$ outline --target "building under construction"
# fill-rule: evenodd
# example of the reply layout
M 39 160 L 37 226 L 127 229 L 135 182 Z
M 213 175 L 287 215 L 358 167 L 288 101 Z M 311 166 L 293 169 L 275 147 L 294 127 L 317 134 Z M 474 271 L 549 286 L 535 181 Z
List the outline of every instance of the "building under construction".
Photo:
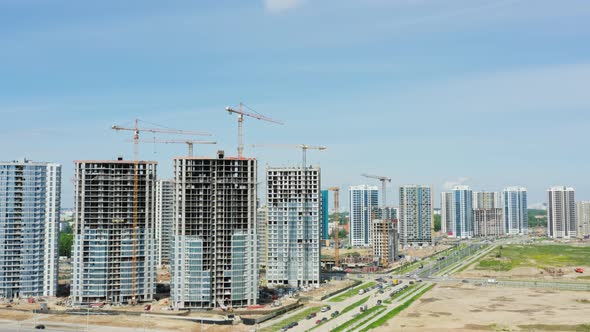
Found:
M 266 206 L 262 206 L 257 209 L 257 241 L 258 259 L 258 263 L 259 269 L 266 269 L 267 265 L 268 257 L 268 234 L 267 230 L 268 222 L 268 210 Z
M 172 232 L 174 216 L 173 206 L 174 202 L 174 182 L 170 180 L 158 180 L 156 184 L 156 208 L 155 237 L 157 248 L 156 264 L 159 266 L 170 263 L 172 247 Z
M 96 302 L 121 303 L 148 301 L 153 300 L 156 272 L 154 233 L 156 162 L 148 161 L 125 161 L 121 159 L 117 160 L 101 161 L 88 160 L 75 162 L 74 254 L 73 258 L 71 296 L 74 304 L 84 304 Z
M 321 230 L 320 215 L 321 196 L 320 191 L 320 168 L 267 168 L 268 244 L 268 256 L 267 279 L 269 285 L 288 285 L 292 287 L 320 287 L 320 234 Z
M 378 259 L 382 263 L 392 263 L 398 258 L 398 245 L 397 227 L 398 223 L 397 219 L 372 219 L 373 256 L 374 260 Z
M 171 289 L 171 296 L 174 306 L 179 309 L 195 308 L 232 307 L 241 307 L 256 304 L 258 292 L 258 276 L 256 234 L 256 187 L 257 163 L 256 159 L 227 157 L 220 150 L 216 158 L 190 157 L 174 158 L 175 188 L 175 217 L 173 233 L 173 251 Z

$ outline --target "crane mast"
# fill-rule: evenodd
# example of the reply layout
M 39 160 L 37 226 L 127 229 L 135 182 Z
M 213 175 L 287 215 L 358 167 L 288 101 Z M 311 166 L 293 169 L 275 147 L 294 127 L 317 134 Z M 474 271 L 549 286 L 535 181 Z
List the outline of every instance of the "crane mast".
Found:
M 210 136 L 212 134 L 201 132 L 196 132 L 180 130 L 160 128 L 139 128 L 139 119 L 135 119 L 134 123 L 134 127 L 130 128 L 114 125 L 110 128 L 116 131 L 133 131 L 134 162 L 133 193 L 132 224 L 132 246 L 133 250 L 132 259 L 132 301 L 135 302 L 137 295 L 137 287 L 136 283 L 137 275 L 137 234 L 139 211 L 138 201 L 139 181 L 139 152 L 140 132 L 160 133 L 173 134 Z
M 258 114 L 251 113 L 243 111 L 243 106 L 247 106 L 240 102 L 238 111 L 230 107 L 226 107 L 226 111 L 230 114 L 237 114 L 238 118 L 238 157 L 241 158 L 243 157 L 244 144 L 243 143 L 243 126 L 244 116 L 251 117 L 256 119 L 274 123 L 283 125 L 283 123 L 277 120 L 272 119 L 268 117 Z
M 334 211 L 335 219 L 334 223 L 335 223 L 334 229 L 335 255 L 335 266 L 339 268 L 339 211 L 339 192 L 340 188 L 338 187 L 332 187 L 327 190 L 332 191 L 333 191 L 334 195 Z
M 383 266 L 386 266 L 387 262 L 386 255 L 387 249 L 388 235 L 387 237 L 388 232 L 388 228 L 393 220 L 385 220 L 382 215 L 383 230 L 382 235 L 383 239 L 382 240 L 382 253 L 381 258 Z M 385 212 L 386 202 L 386 188 L 387 182 L 391 182 L 391 178 L 384 176 L 379 176 L 366 174 L 362 174 L 364 177 L 376 179 L 381 181 L 382 190 L 382 203 L 383 213 Z
M 155 140 L 139 140 L 139 142 L 148 143 L 152 143 L 173 144 L 186 144 L 188 147 L 188 155 L 189 157 L 193 157 L 194 153 L 194 145 L 205 144 L 217 144 L 217 142 L 215 141 L 204 141 L 182 140 L 157 140 L 153 139 Z

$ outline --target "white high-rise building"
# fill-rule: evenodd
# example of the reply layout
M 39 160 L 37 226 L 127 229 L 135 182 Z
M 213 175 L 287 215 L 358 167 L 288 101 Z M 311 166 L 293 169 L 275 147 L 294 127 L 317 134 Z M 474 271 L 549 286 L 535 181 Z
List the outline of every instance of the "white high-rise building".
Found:
M 578 230 L 578 236 L 583 237 L 590 236 L 590 201 L 579 201 L 576 203 Z
M 0 162 L 0 296 L 6 298 L 35 296 L 55 296 L 57 291 L 58 277 L 58 242 L 61 188 L 61 164 L 43 163 L 24 161 Z
M 451 232 L 452 228 L 451 224 L 452 220 L 452 192 L 442 192 L 441 195 L 441 233 L 445 235 L 450 235 L 449 232 Z
M 156 184 L 156 223 L 155 234 L 157 249 L 157 265 L 159 266 L 170 263 L 172 248 L 172 233 L 174 217 L 174 181 L 170 180 L 158 180 Z
M 399 211 L 400 241 L 403 247 L 413 245 L 428 245 L 432 243 L 433 214 L 431 188 L 430 186 L 422 185 L 405 185 L 400 187 L 399 192 Z
M 499 208 L 501 204 L 500 203 L 500 197 L 499 193 L 495 192 L 489 192 L 483 191 L 481 192 L 473 192 L 473 209 L 490 209 Z
M 268 256 L 267 281 L 270 286 L 288 285 L 292 287 L 320 287 L 320 251 L 321 217 L 320 208 L 322 199 L 320 189 L 321 181 L 319 168 L 307 167 L 305 169 L 299 168 L 267 168 L 267 175 L 268 241 Z
M 219 151 L 216 158 L 196 157 L 182 157 L 174 159 L 175 191 L 176 204 L 174 206 L 173 253 L 171 265 L 171 299 L 174 306 L 179 309 L 197 308 L 232 307 L 237 308 L 256 304 L 258 293 L 258 267 L 256 227 L 257 177 L 257 159 L 238 157 L 226 157 L 223 151 Z
M 526 188 L 520 187 L 508 187 L 503 190 L 502 195 L 502 203 L 504 223 L 504 232 L 509 235 L 523 235 L 528 233 L 528 221 L 527 198 L 527 192 Z
M 361 186 L 353 186 L 349 188 L 350 204 L 350 210 L 349 223 L 350 233 L 349 237 L 351 246 L 355 247 L 362 246 L 372 246 L 371 233 L 371 215 L 374 207 L 378 206 L 378 186 L 359 185 Z
M 575 205 L 575 191 L 572 187 L 559 186 L 555 186 L 547 189 L 547 195 L 548 199 L 547 204 L 547 235 L 552 238 L 572 238 L 577 236 L 576 206 Z
M 451 215 L 451 223 L 449 233 L 450 236 L 458 238 L 469 238 L 473 237 L 474 222 L 473 207 L 472 201 L 473 197 L 472 191 L 469 186 L 460 185 L 462 186 L 455 186 L 452 190 Z

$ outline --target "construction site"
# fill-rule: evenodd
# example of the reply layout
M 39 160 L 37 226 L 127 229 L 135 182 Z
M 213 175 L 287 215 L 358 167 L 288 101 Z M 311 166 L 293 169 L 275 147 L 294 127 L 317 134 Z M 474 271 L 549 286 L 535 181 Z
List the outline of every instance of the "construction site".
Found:
M 155 287 L 155 261 L 154 224 L 156 163 L 147 161 L 128 161 L 120 159 L 107 161 L 89 160 L 75 162 L 76 179 L 75 194 L 74 254 L 72 260 L 72 272 L 71 299 L 74 304 L 85 304 L 101 302 L 116 303 L 134 303 L 152 300 Z

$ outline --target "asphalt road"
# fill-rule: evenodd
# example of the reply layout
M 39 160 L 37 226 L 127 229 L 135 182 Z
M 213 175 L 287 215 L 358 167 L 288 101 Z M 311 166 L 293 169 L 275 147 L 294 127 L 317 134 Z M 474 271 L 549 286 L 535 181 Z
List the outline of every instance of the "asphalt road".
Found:
M 155 330 L 139 328 L 108 327 L 93 325 L 88 325 L 88 330 L 86 324 L 76 324 L 60 322 L 44 322 L 45 315 L 36 315 L 38 316 L 28 320 L 18 321 L 0 320 L 0 332 L 18 332 L 33 331 L 62 332 L 84 331 L 95 332 L 102 332 L 106 331 L 113 332 L 169 332 L 169 330 Z M 35 326 L 41 324 L 45 326 L 44 330 L 35 329 Z

